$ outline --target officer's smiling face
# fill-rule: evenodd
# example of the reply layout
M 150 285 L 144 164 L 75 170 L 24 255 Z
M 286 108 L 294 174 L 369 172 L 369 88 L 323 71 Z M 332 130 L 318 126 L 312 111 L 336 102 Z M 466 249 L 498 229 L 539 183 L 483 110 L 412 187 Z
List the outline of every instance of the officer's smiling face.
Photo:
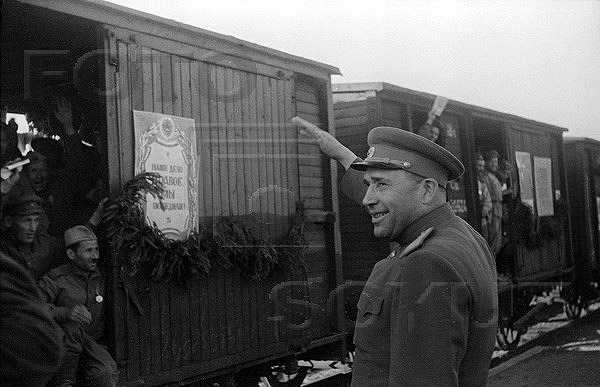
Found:
M 368 168 L 364 175 L 364 181 L 368 188 L 362 202 L 368 211 L 373 223 L 375 237 L 396 239 L 411 222 L 418 217 L 417 208 L 420 203 L 418 178 L 414 175 L 402 170 L 387 170 Z
M 88 272 L 92 272 L 97 270 L 97 266 L 99 257 L 99 251 L 98 242 L 94 240 L 80 242 L 75 249 L 67 249 L 67 254 L 72 261 L 74 265 Z

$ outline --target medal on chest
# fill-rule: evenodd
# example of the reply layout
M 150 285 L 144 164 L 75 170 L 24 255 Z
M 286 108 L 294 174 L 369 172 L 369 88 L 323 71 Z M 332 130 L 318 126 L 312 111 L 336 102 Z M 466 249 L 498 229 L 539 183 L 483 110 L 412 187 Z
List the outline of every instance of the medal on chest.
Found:
M 103 298 L 99 291 L 98 287 L 96 290 L 95 302 L 96 301 L 97 303 L 101 303 L 103 302 Z

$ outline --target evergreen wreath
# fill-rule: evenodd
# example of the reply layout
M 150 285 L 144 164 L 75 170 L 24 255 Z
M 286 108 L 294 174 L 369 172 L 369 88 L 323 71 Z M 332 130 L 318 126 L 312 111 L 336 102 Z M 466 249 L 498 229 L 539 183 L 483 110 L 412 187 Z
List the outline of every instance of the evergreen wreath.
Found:
M 129 276 L 134 276 L 141 271 L 145 272 L 155 281 L 174 281 L 183 282 L 192 277 L 209 276 L 213 267 L 218 265 L 236 271 L 248 281 L 264 281 L 277 271 L 292 272 L 301 263 L 303 252 L 307 246 L 302 202 L 298 202 L 290 231 L 284 241 L 276 246 L 265 240 L 253 229 L 241 221 L 231 217 L 221 216 L 217 221 L 213 234 L 201 225 L 197 231 L 191 231 L 187 240 L 173 240 L 164 236 L 155 223 L 151 225 L 146 221 L 143 206 L 148 193 L 158 200 L 162 209 L 164 187 L 159 174 L 144 172 L 137 175 L 125 184 L 119 196 L 113 200 L 106 206 L 103 222 L 110 247 L 119 264 L 124 268 Z
M 530 206 L 524 203 L 523 204 L 517 196 L 516 201 L 516 205 L 512 213 L 508 218 L 513 220 L 508 222 L 510 227 L 514 227 L 516 231 L 517 240 L 522 242 L 528 250 L 533 250 L 539 248 L 546 242 L 556 239 L 561 234 L 561 222 L 563 222 L 566 212 L 566 203 L 560 199 L 555 201 L 554 207 L 555 215 L 553 216 L 538 217 Z

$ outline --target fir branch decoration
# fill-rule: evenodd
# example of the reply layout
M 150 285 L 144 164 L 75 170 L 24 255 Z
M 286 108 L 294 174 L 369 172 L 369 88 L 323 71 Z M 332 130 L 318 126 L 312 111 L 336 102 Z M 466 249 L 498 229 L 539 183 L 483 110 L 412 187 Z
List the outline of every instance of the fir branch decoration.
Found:
M 263 239 L 251 228 L 242 222 L 231 217 L 220 216 L 215 226 L 214 235 L 203 227 L 191 232 L 187 240 L 183 241 L 173 240 L 165 237 L 155 224 L 149 225 L 146 221 L 143 208 L 147 193 L 154 196 L 163 208 L 163 185 L 159 174 L 145 172 L 136 176 L 125 184 L 120 195 L 106 207 L 103 222 L 106 228 L 108 241 L 115 257 L 131 277 L 143 270 L 155 281 L 174 281 L 183 282 L 191 277 L 209 276 L 213 267 L 217 265 L 236 271 L 248 281 L 262 281 L 277 271 L 293 271 L 300 261 L 307 242 L 304 235 L 303 208 L 302 203 L 298 202 L 290 232 L 282 244 L 274 245 Z

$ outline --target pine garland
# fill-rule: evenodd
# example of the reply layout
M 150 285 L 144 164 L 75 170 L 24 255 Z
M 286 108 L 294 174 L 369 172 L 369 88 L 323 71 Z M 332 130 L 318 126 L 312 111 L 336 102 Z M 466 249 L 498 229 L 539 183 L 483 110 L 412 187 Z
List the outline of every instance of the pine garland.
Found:
M 517 240 L 522 242 L 528 250 L 533 250 L 539 248 L 547 241 L 553 240 L 559 236 L 561 231 L 561 223 L 566 213 L 566 206 L 563 200 L 555 200 L 555 215 L 541 218 L 534 214 L 533 209 L 528 205 L 521 202 L 519 198 L 515 198 L 516 204 L 511 214 L 509 214 L 509 227 L 515 228 Z
M 218 265 L 236 271 L 248 281 L 263 281 L 277 271 L 293 271 L 300 262 L 307 243 L 304 233 L 303 209 L 302 202 L 298 202 L 291 229 L 286 239 L 276 246 L 260 237 L 253 229 L 242 222 L 231 217 L 219 216 L 213 235 L 204 227 L 200 226 L 198 231 L 191 231 L 186 241 L 167 239 L 154 222 L 151 226 L 146 221 L 143 208 L 147 193 L 158 200 L 162 209 L 164 188 L 159 174 L 145 172 L 136 176 L 125 184 L 120 195 L 107 205 L 103 220 L 109 244 L 116 258 L 130 276 L 134 276 L 141 271 L 145 272 L 155 281 L 174 281 L 183 282 L 192 277 L 209 277 L 213 267 Z

